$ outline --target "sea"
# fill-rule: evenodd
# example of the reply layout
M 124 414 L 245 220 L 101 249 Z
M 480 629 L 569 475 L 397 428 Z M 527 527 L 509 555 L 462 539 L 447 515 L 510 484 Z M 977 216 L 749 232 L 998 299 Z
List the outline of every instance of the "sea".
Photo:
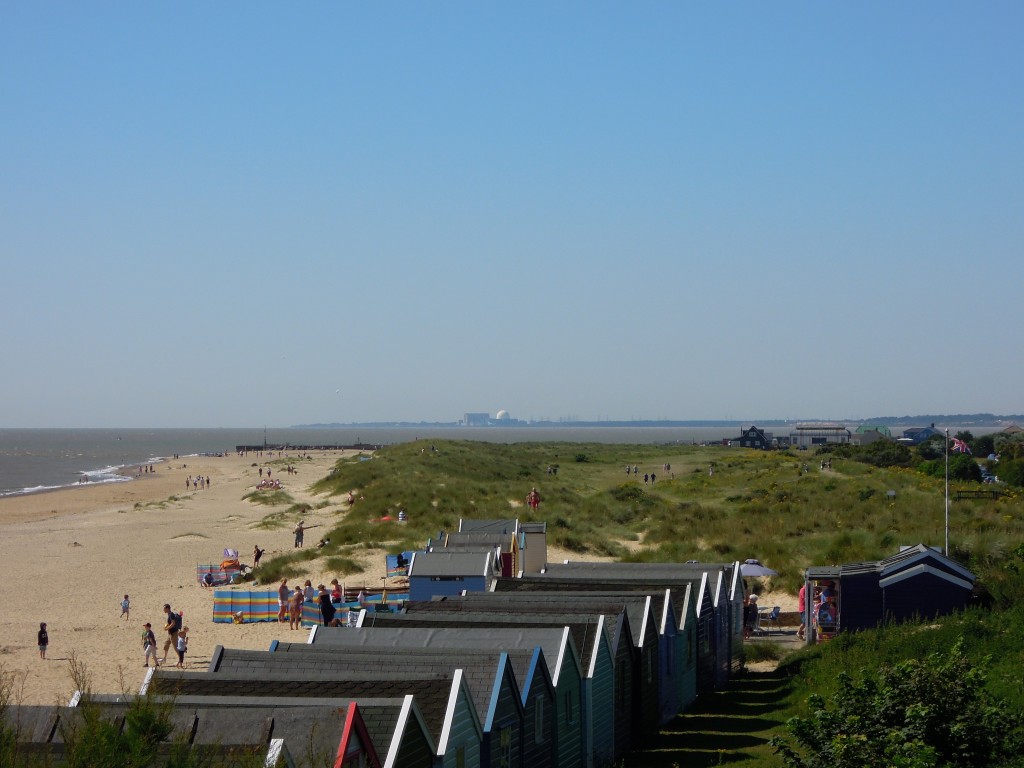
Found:
M 232 453 L 240 445 L 342 446 L 355 444 L 381 446 L 423 439 L 463 439 L 497 443 L 542 442 L 649 444 L 689 444 L 718 441 L 739 436 L 738 426 L 700 427 L 559 426 L 555 427 L 483 427 L 397 427 L 339 428 L 93 429 L 0 429 L 0 497 L 101 483 L 131 482 L 136 474 L 125 470 L 177 456 Z

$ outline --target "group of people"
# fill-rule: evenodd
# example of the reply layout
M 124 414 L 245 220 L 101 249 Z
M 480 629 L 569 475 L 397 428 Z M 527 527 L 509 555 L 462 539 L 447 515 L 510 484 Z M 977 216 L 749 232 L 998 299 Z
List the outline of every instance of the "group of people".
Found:
M 154 667 L 165 664 L 169 650 L 174 650 L 177 655 L 177 662 L 174 667 L 184 668 L 185 662 L 185 655 L 188 649 L 188 636 L 189 628 L 183 625 L 183 617 L 181 613 L 173 611 L 170 604 L 164 604 L 165 624 L 163 628 L 166 636 L 163 646 L 163 657 L 158 659 L 157 650 L 158 644 L 152 624 L 148 622 L 144 623 L 141 636 L 144 659 L 144 667 L 149 669 L 151 658 Z M 127 594 L 122 604 L 123 615 L 127 615 L 128 609 L 123 606 L 129 601 Z
M 288 586 L 288 578 L 283 578 L 278 588 L 279 606 L 278 621 L 283 623 L 286 617 L 289 622 L 290 629 L 302 629 L 302 610 L 304 603 L 317 603 L 322 626 L 339 626 L 343 623 L 337 615 L 338 611 L 336 605 L 344 601 L 343 591 L 337 579 L 332 579 L 330 592 L 324 584 L 313 587 L 310 580 L 306 580 L 304 584 L 293 589 Z M 360 592 L 360 603 L 365 599 L 365 593 Z
M 832 637 L 837 630 L 838 612 L 837 596 L 835 581 L 827 580 L 813 588 L 812 620 L 816 628 L 819 637 Z M 802 585 L 798 593 L 798 610 L 800 614 L 801 620 L 797 635 L 801 639 L 805 639 L 806 627 L 806 585 Z
M 182 613 L 175 613 L 169 603 L 162 606 L 167 619 L 164 628 L 167 636 L 163 646 L 163 658 L 157 659 L 158 644 L 151 622 L 144 622 L 141 635 L 144 667 L 149 668 L 149 661 L 152 657 L 154 667 L 166 663 L 168 651 L 173 649 L 177 653 L 178 661 L 176 667 L 183 668 L 187 645 L 189 628 L 183 625 Z M 42 621 L 36 637 L 40 659 L 45 660 L 49 642 L 47 623 Z M 126 621 L 130 620 L 131 603 L 129 595 L 125 594 L 120 604 L 121 612 L 120 617 Z
M 654 484 L 656 481 L 656 473 L 652 471 L 643 475 L 643 480 L 645 484 Z M 637 465 L 625 465 L 625 471 L 628 477 L 629 475 L 638 476 L 639 469 Z M 663 470 L 666 472 L 670 472 L 671 465 L 666 462 L 663 466 Z
M 190 489 L 195 490 L 208 488 L 210 485 L 210 478 L 208 477 L 198 476 L 194 478 L 189 475 L 186 480 L 186 491 Z

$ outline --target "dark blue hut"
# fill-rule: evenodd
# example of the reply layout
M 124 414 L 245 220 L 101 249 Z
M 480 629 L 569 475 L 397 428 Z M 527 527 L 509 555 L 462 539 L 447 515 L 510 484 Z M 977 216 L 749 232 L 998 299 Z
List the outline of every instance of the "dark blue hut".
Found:
M 846 564 L 838 566 L 808 568 L 805 573 L 805 611 L 803 619 L 808 628 L 807 641 L 812 643 L 840 632 L 872 628 L 886 621 L 902 621 L 946 615 L 967 606 L 976 578 L 974 574 L 936 549 L 919 544 L 880 561 Z

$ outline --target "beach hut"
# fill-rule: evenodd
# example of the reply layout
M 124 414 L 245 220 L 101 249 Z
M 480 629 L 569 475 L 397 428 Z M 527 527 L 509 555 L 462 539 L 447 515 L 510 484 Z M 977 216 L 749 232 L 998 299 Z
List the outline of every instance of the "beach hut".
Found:
M 428 600 L 435 596 L 460 594 L 463 590 L 480 591 L 487 590 L 498 575 L 498 561 L 492 548 L 480 550 L 441 550 L 414 553 L 409 566 L 409 600 Z
M 561 563 L 548 563 L 543 574 L 554 578 L 583 578 L 643 581 L 655 580 L 659 583 L 668 585 L 680 579 L 688 583 L 703 574 L 708 574 L 707 587 L 711 600 L 711 607 L 708 616 L 711 626 L 714 655 L 714 689 L 721 690 L 727 687 L 729 680 L 742 669 L 745 657 L 743 646 L 743 604 L 745 593 L 740 563 L 736 561 L 728 563 L 703 563 L 695 561 L 683 563 L 635 563 L 576 561 L 567 560 Z
M 663 718 L 660 713 L 665 703 L 662 698 L 675 700 L 675 681 L 665 682 L 663 692 L 661 679 L 662 657 L 675 649 L 663 645 L 652 596 L 638 592 L 525 592 L 469 593 L 460 598 L 446 598 L 443 602 L 464 602 L 469 609 L 499 612 L 518 611 L 541 614 L 601 613 L 613 619 L 625 608 L 634 651 L 634 728 L 639 735 L 650 736 L 656 732 L 658 722 L 665 722 L 678 714 L 675 705 L 671 706 L 671 712 Z M 662 611 L 665 595 L 661 595 L 657 610 Z
M 324 764 L 325 759 L 336 766 L 340 762 L 336 756 L 332 761 L 326 751 L 308 744 L 309 732 L 328 730 L 314 719 L 322 709 L 339 717 L 339 707 L 357 706 L 364 725 L 368 743 L 373 745 L 380 768 L 432 768 L 434 761 L 433 744 L 412 694 L 392 699 L 376 698 L 361 702 L 323 700 L 324 705 L 302 705 L 302 699 L 294 699 L 295 706 L 286 699 L 226 698 L 193 696 L 176 699 L 175 706 L 195 710 L 202 718 L 206 713 L 233 712 L 232 721 L 210 733 L 215 745 L 218 739 L 230 738 L 230 734 L 244 728 L 261 731 L 268 727 L 278 731 L 296 734 L 294 738 L 284 737 L 285 745 L 294 743 L 291 766 L 313 768 Z M 298 739 L 304 732 L 308 740 L 304 743 Z M 356 755 L 353 765 L 362 765 Z
M 512 575 L 538 573 L 543 569 L 547 559 L 546 534 L 546 522 L 521 522 L 519 524 L 519 548 L 520 554 L 518 572 Z
M 672 597 L 681 622 L 685 620 L 683 608 L 693 610 L 694 619 L 687 625 L 695 634 L 695 654 L 692 658 L 696 668 L 696 683 L 698 695 L 715 691 L 715 674 L 719 648 L 716 644 L 715 622 L 716 618 L 712 590 L 708 587 L 709 577 L 706 571 L 696 571 L 657 578 L 658 574 L 638 573 L 633 579 L 626 573 L 588 574 L 584 569 L 577 572 L 560 572 L 557 576 L 546 573 L 514 579 L 498 579 L 494 585 L 494 592 L 521 591 L 570 591 L 579 590 L 594 591 L 623 590 L 648 592 L 669 588 L 673 590 Z M 693 587 L 690 597 L 684 607 L 684 595 L 688 585 Z M 728 654 L 729 645 L 725 644 L 723 653 Z
M 237 758 L 247 755 L 260 758 L 263 765 L 311 768 L 322 764 L 371 766 L 378 768 L 388 764 L 379 757 L 358 705 L 349 701 L 317 702 L 229 696 L 193 696 L 172 699 L 171 724 L 173 729 L 166 739 L 168 751 L 183 746 L 207 756 L 218 753 Z M 123 719 L 129 708 L 129 697 L 117 695 L 91 696 L 89 706 L 99 707 L 101 716 Z M 75 715 L 81 698 L 75 696 L 68 711 Z
M 389 664 L 382 669 L 376 668 L 365 659 L 343 659 L 339 648 L 333 654 L 315 653 L 305 644 L 306 655 L 262 652 L 262 662 L 247 654 L 244 665 L 230 651 L 226 659 L 222 653 L 219 671 L 203 674 L 161 671 L 151 677 L 148 691 L 183 697 L 241 697 L 313 700 L 322 699 L 364 701 L 375 699 L 400 699 L 409 694 L 413 695 L 422 719 L 435 744 L 436 765 L 453 768 L 459 765 L 480 766 L 481 733 L 474 708 L 462 671 L 439 667 L 414 670 Z
M 568 627 L 528 629 L 518 632 L 508 641 L 503 639 L 501 647 L 508 649 L 517 678 L 523 680 L 521 688 L 528 721 L 550 716 L 554 728 L 553 741 L 554 765 L 564 768 L 580 768 L 584 765 L 583 754 L 582 672 L 579 665 L 579 656 Z M 440 662 L 457 663 L 468 654 L 495 654 L 494 648 L 460 646 L 457 650 L 431 647 L 415 650 L 417 656 L 433 655 Z M 545 673 L 537 665 L 546 666 L 546 674 L 553 686 L 553 705 L 544 707 L 545 715 L 536 714 L 539 710 L 527 700 L 537 696 L 544 686 L 537 687 L 533 677 Z M 359 663 L 391 665 L 390 656 L 380 656 L 382 649 L 346 647 L 345 655 Z M 281 643 L 271 645 L 276 652 L 297 653 L 319 651 L 332 653 L 330 644 Z M 393 649 L 403 669 L 411 664 L 409 653 L 404 649 Z M 489 642 L 494 636 L 488 635 L 483 641 L 471 633 L 466 637 L 473 642 Z M 524 754 L 530 754 L 530 747 L 524 747 Z M 367 654 L 365 659 L 359 656 L 360 651 Z
M 514 576 L 516 572 L 519 552 L 516 534 L 481 532 L 456 532 L 446 533 L 428 543 L 427 551 L 454 550 L 477 551 L 485 549 L 491 549 L 495 551 L 498 565 L 499 576 Z
M 519 524 L 518 519 L 484 519 L 462 518 L 459 523 L 459 532 L 464 533 L 499 533 L 507 535 L 514 535 L 518 532 Z
M 342 657 L 355 648 L 371 648 L 376 652 L 389 647 L 398 649 L 394 659 L 415 654 L 418 649 L 439 649 L 439 662 L 465 669 L 483 732 L 481 761 L 484 766 L 520 765 L 524 713 L 521 694 L 507 653 L 492 653 L 502 646 L 494 636 L 477 639 L 484 648 L 492 651 L 489 659 L 458 653 L 452 649 L 475 646 L 459 633 L 409 628 L 362 628 L 356 631 L 346 628 L 318 627 L 311 634 L 311 644 L 342 649 Z
M 366 615 L 366 620 L 374 622 L 374 626 L 413 626 L 457 631 L 461 634 L 484 627 L 489 631 L 505 629 L 512 631 L 540 628 L 568 628 L 581 655 L 585 751 L 598 764 L 620 759 L 632 746 L 632 654 L 626 627 L 625 612 L 621 614 L 623 621 L 610 622 L 604 614 L 531 615 L 508 612 L 477 612 L 453 602 L 445 606 L 443 601 L 409 603 L 418 607 L 414 612 L 396 615 Z M 506 643 L 521 642 L 511 633 L 504 639 Z
M 805 572 L 806 605 L 804 619 L 808 629 L 806 635 L 808 644 L 839 632 L 872 628 L 886 621 L 901 621 L 935 618 L 967 607 L 976 579 L 973 573 L 939 551 L 922 544 L 904 549 L 884 560 L 825 567 L 810 567 Z M 817 595 L 820 589 L 825 589 L 826 601 L 832 604 L 834 623 L 824 624 L 816 614 L 823 600 Z
M 536 645 L 532 651 L 527 648 L 513 650 L 508 652 L 515 668 L 520 670 L 521 689 L 524 711 L 523 746 L 523 764 L 540 768 L 560 768 L 557 749 L 558 724 L 557 719 L 555 686 L 541 648 Z

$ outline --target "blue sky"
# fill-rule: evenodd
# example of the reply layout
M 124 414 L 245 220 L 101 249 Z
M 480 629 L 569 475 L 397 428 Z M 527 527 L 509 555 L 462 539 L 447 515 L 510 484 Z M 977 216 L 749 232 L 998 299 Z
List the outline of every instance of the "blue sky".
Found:
M 1024 7 L 1013 2 L 804 3 L 186 3 L 7 3 L 0 12 L 0 260 L 4 266 L 0 426 L 239 426 L 386 420 L 457 420 L 464 412 L 508 410 L 515 418 L 654 419 L 860 418 L 923 413 L 1021 413 L 1024 209 Z

